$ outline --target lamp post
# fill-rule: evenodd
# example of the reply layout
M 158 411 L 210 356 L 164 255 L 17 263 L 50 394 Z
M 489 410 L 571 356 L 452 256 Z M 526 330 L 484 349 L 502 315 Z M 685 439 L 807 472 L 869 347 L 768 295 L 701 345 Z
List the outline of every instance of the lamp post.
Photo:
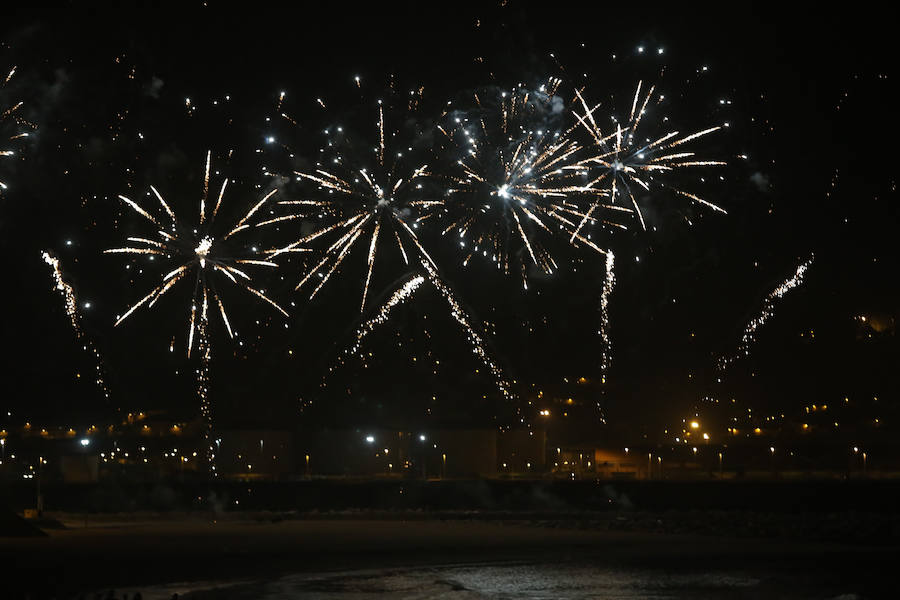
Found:
M 426 447 L 427 447 L 424 443 L 426 440 L 426 434 L 420 434 L 418 438 L 421 443 L 422 441 L 422 446 L 419 453 L 419 462 L 421 466 L 421 476 L 423 480 L 427 478 L 426 455 Z
M 43 497 L 41 493 L 41 483 L 42 467 L 44 460 L 42 456 L 39 456 L 37 473 L 36 490 L 36 508 L 38 517 L 42 517 L 43 509 Z

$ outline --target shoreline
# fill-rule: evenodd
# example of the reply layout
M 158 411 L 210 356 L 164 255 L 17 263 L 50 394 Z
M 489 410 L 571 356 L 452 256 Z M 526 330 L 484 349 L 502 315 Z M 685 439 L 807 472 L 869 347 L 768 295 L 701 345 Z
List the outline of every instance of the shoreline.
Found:
M 250 511 L 219 513 L 197 511 L 110 513 L 90 514 L 59 512 L 46 513 L 45 518 L 58 522 L 68 529 L 127 527 L 143 523 L 190 522 L 276 523 L 290 521 L 454 521 L 493 522 L 562 529 L 696 535 L 757 539 L 783 539 L 795 541 L 828 542 L 855 545 L 881 545 L 900 544 L 900 514 L 871 511 L 810 511 L 780 512 L 737 510 L 660 510 L 614 509 L 598 511 L 584 510 L 437 510 L 405 509 L 384 510 L 348 509 L 327 511 Z

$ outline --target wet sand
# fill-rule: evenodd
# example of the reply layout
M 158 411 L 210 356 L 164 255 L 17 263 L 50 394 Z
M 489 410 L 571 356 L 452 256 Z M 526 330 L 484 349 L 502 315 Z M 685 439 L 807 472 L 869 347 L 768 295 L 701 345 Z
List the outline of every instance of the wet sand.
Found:
M 219 597 L 249 598 L 444 597 L 531 597 L 535 598 L 648 597 L 768 598 L 773 597 L 894 597 L 894 566 L 900 555 L 897 545 L 866 546 L 760 539 L 548 528 L 517 522 L 465 520 L 290 520 L 266 522 L 236 518 L 214 521 L 207 518 L 182 516 L 137 521 L 108 519 L 98 522 L 67 521 L 68 529 L 49 531 L 49 538 L 0 538 L 0 564 L 4 564 L 4 597 L 21 597 L 28 591 L 35 597 L 67 597 L 84 590 L 141 590 L 145 598 L 170 597 L 172 591 L 219 586 Z M 171 586 L 164 584 L 201 581 L 215 583 Z M 225 590 L 227 582 L 246 582 Z M 262 581 L 275 588 L 264 591 Z

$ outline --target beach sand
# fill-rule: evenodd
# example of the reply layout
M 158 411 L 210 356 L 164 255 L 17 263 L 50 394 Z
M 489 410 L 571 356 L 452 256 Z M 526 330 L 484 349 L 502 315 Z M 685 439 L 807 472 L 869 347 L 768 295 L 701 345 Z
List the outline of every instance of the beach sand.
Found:
M 46 538 L 0 538 L 0 560 L 4 566 L 4 597 L 70 597 L 77 592 L 111 590 L 141 591 L 145 599 L 170 598 L 173 591 L 196 598 L 198 591 L 219 588 L 215 596 L 208 592 L 198 597 L 247 598 L 498 598 L 591 598 L 595 597 L 724 598 L 867 598 L 892 597 L 895 576 L 892 570 L 900 554 L 896 545 L 871 546 L 784 540 L 550 528 L 519 521 L 399 519 L 302 519 L 267 521 L 234 516 L 227 519 L 184 515 L 153 518 L 113 517 L 87 521 L 62 519 L 68 529 L 52 530 Z

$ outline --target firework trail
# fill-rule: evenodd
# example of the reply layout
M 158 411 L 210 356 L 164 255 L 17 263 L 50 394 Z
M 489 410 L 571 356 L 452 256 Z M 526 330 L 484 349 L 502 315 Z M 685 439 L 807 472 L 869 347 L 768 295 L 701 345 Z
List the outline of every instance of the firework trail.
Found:
M 421 264 L 425 271 L 427 277 L 432 284 L 440 293 L 448 304 L 451 315 L 457 322 L 463 330 L 474 353 L 478 358 L 489 370 L 494 380 L 496 386 L 505 399 L 513 400 L 517 397 L 511 390 L 511 384 L 500 366 L 488 351 L 484 339 L 476 330 L 471 323 L 471 318 L 457 300 L 454 294 L 439 276 L 435 268 L 429 261 L 422 259 Z
M 342 352 L 346 355 L 354 355 L 360 350 L 363 340 L 371 333 L 389 319 L 390 315 L 394 308 L 405 302 L 418 290 L 425 279 L 422 275 L 417 275 L 405 283 L 393 293 L 390 297 L 378 310 L 373 317 L 364 322 L 356 329 L 353 344 Z
M 450 156 L 458 157 L 446 178 L 449 183 L 446 204 L 436 207 L 442 216 L 451 220 L 441 233 L 456 236 L 464 257 L 464 267 L 476 255 L 489 259 L 505 274 L 510 274 L 515 259 L 522 278 L 523 287 L 527 289 L 526 271 L 529 263 L 548 275 L 560 267 L 550 248 L 562 231 L 576 245 L 581 242 L 599 252 L 604 252 L 588 239 L 575 232 L 576 226 L 588 216 L 578 204 L 582 197 L 593 197 L 596 203 L 604 192 L 588 185 L 588 169 L 576 161 L 581 147 L 570 135 L 572 128 L 564 132 L 553 125 L 563 111 L 562 100 L 557 94 L 561 79 L 552 79 L 534 92 L 521 86 L 509 91 L 483 91 L 473 96 L 477 109 L 468 114 L 463 111 L 446 112 L 438 129 L 445 136 Z
M 294 172 L 299 179 L 316 185 L 316 193 L 313 199 L 278 202 L 299 212 L 270 219 L 259 224 L 266 225 L 294 220 L 315 220 L 319 223 L 314 231 L 271 253 L 270 259 L 283 253 L 309 251 L 310 244 L 321 245 L 316 263 L 303 274 L 295 289 L 310 287 L 309 299 L 314 298 L 357 247 L 367 248 L 366 274 L 359 311 L 364 311 L 378 258 L 396 245 L 405 264 L 415 263 L 420 256 L 432 262 L 416 231 L 425 218 L 422 211 L 443 201 L 429 198 L 424 184 L 431 175 L 429 166 L 413 148 L 423 137 L 418 124 L 409 115 L 418 108 L 423 89 L 412 91 L 404 106 L 403 116 L 390 120 L 394 108 L 378 101 L 373 131 L 357 139 L 340 125 L 325 130 L 329 137 L 313 172 Z M 402 128 L 415 123 L 412 137 Z M 373 137 L 377 140 L 374 145 L 368 142 Z
M 197 371 L 197 392 L 200 403 L 201 414 L 204 421 L 204 439 L 207 449 L 207 459 L 211 472 L 215 473 L 215 453 L 213 449 L 212 412 L 209 395 L 210 379 L 211 346 L 208 331 L 209 322 L 206 307 L 208 299 L 204 291 L 203 305 L 198 325 L 198 351 L 200 355 L 200 367 Z
M 583 112 L 573 111 L 582 132 L 587 134 L 591 155 L 576 163 L 576 167 L 589 169 L 590 175 L 589 187 L 604 191 L 605 202 L 635 214 L 642 228 L 647 229 L 639 201 L 639 195 L 662 189 L 669 190 L 707 208 L 724 213 L 724 209 L 667 181 L 672 173 L 690 168 L 722 166 L 726 162 L 699 159 L 689 144 L 722 128 L 717 126 L 685 135 L 676 130 L 644 136 L 639 135 L 639 128 L 654 98 L 655 90 L 653 85 L 642 97 L 642 82 L 638 82 L 628 118 L 622 122 L 614 116 L 609 131 L 600 126 L 596 114 L 600 104 L 590 107 L 580 89 L 574 92 Z M 588 210 L 573 230 L 571 238 L 574 241 L 585 225 L 592 221 L 594 213 L 601 205 L 598 199 Z M 663 96 L 656 95 L 655 105 L 663 100 Z
M 83 342 L 82 349 L 91 353 L 94 357 L 95 371 L 95 382 L 105 398 L 109 400 L 109 389 L 105 381 L 103 373 L 103 363 L 99 352 L 91 341 L 87 340 L 81 325 L 81 319 L 77 309 L 77 299 L 74 289 L 63 278 L 60 267 L 59 260 L 48 251 L 41 251 L 41 257 L 50 268 L 56 290 L 64 300 L 65 310 L 77 339 Z
M 605 273 L 605 277 L 603 287 L 601 294 L 600 311 L 600 329 L 597 333 L 600 335 L 602 347 L 601 352 L 601 381 L 606 384 L 607 375 L 612 359 L 612 344 L 609 333 L 609 314 L 608 310 L 609 300 L 615 285 L 615 275 L 614 266 L 615 260 L 614 253 L 610 250 L 606 250 Z
M 19 143 L 29 136 L 28 132 L 22 130 L 27 128 L 34 129 L 34 125 L 22 118 L 19 112 L 24 102 L 19 102 L 9 107 L 0 106 L 0 159 L 14 158 L 17 154 L 11 145 Z M 4 79 L 0 80 L 0 91 L 10 83 L 17 69 L 13 67 Z M 9 186 L 0 178 L 0 196 Z
M 232 237 L 250 227 L 250 219 L 278 190 L 273 190 L 258 202 L 226 233 L 217 237 L 213 229 L 229 180 L 223 180 L 217 196 L 210 196 L 210 174 L 211 152 L 207 152 L 204 181 L 199 206 L 199 226 L 195 228 L 178 221 L 173 210 L 156 188 L 149 186 L 166 216 L 155 216 L 127 197 L 119 196 L 122 201 L 154 226 L 156 239 L 141 237 L 128 237 L 129 246 L 106 250 L 105 253 L 118 253 L 140 256 L 159 257 L 174 266 L 146 296 L 117 318 L 115 325 L 119 325 L 140 307 L 151 308 L 180 281 L 193 281 L 193 293 L 190 307 L 187 352 L 189 358 L 197 336 L 202 365 L 198 373 L 198 393 L 206 423 L 207 458 L 213 471 L 214 451 L 210 443 L 211 413 L 209 402 L 209 366 L 211 354 L 208 326 L 210 304 L 214 304 L 218 309 L 229 336 L 233 338 L 234 334 L 221 297 L 216 288 L 216 280 L 224 281 L 253 295 L 287 316 L 287 312 L 267 296 L 263 291 L 252 286 L 252 278 L 244 269 L 248 267 L 278 267 L 272 260 L 261 260 L 234 243 Z
M 751 348 L 755 341 L 757 331 L 774 315 L 776 304 L 788 293 L 802 284 L 807 271 L 816 257 L 812 253 L 809 258 L 799 264 L 792 276 L 785 280 L 771 292 L 767 295 L 760 313 L 748 322 L 745 328 L 736 352 L 729 356 L 720 357 L 717 362 L 717 367 L 720 371 L 724 371 L 733 363 L 745 356 L 749 355 Z
M 448 304 L 450 314 L 463 330 L 474 353 L 490 372 L 497 388 L 505 399 L 514 399 L 515 395 L 511 390 L 511 384 L 496 360 L 491 357 L 486 347 L 484 339 L 471 324 L 471 318 L 463 308 L 449 287 L 444 283 L 431 263 L 423 258 L 421 262 L 425 275 L 417 275 L 398 288 L 378 310 L 373 317 L 361 324 L 356 330 L 353 344 L 343 351 L 344 356 L 358 353 L 365 338 L 377 328 L 387 322 L 393 309 L 406 301 L 416 293 L 427 278 Z

